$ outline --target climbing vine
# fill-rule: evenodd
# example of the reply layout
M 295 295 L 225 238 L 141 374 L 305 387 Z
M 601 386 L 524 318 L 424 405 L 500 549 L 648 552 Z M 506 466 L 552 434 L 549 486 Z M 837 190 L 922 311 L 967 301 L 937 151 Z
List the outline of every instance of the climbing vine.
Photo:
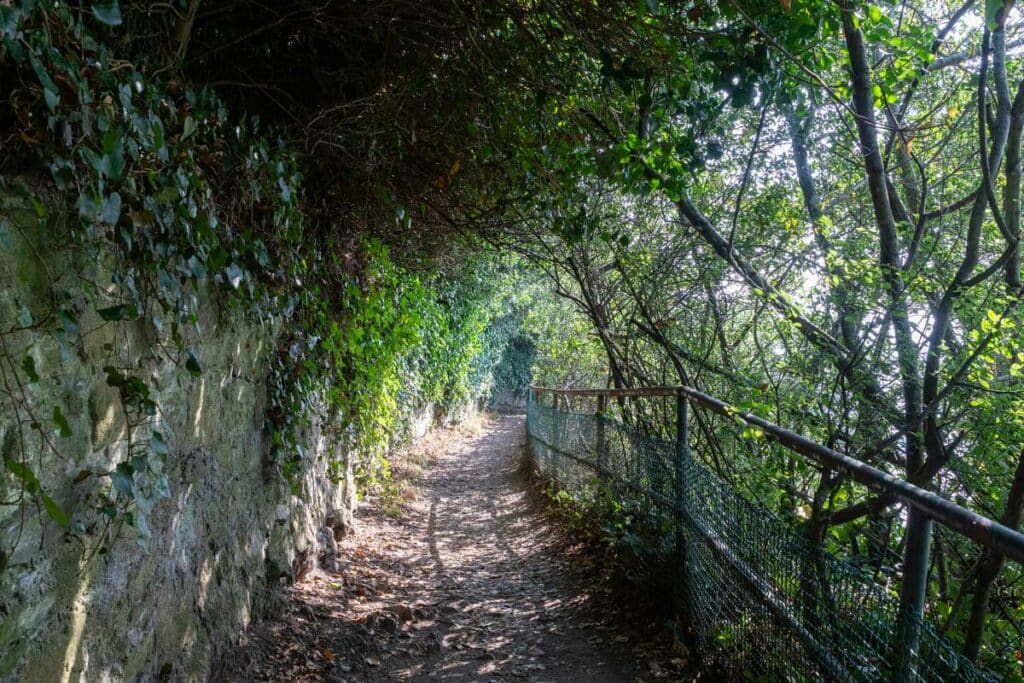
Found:
M 387 481 L 387 450 L 396 424 L 409 407 L 435 401 L 446 409 L 477 397 L 472 386 L 487 370 L 470 372 L 483 352 L 487 291 L 466 302 L 447 296 L 453 286 L 436 271 L 414 275 L 393 261 L 386 245 L 372 238 L 321 239 L 313 233 L 303 207 L 300 163 L 295 153 L 255 119 L 234 117 L 213 90 L 184 87 L 149 64 L 121 62 L 107 39 L 124 20 L 117 1 L 71 6 L 61 2 L 0 3 L 0 74 L 12 87 L 0 103 L 5 148 L 0 191 L 16 200 L 0 214 L 0 242 L 34 251 L 56 248 L 77 264 L 75 277 L 48 277 L 44 307 L 17 303 L 17 317 L 0 328 L 0 396 L 13 414 L 17 435 L 4 441 L 5 504 L 38 509 L 86 547 L 89 556 L 106 553 L 127 528 L 144 544 L 150 533 L 148 520 L 157 501 L 170 495 L 169 467 L 174 441 L 163 425 L 160 392 L 173 375 L 203 376 L 201 303 L 211 292 L 220 307 L 265 325 L 278 338 L 267 375 L 267 469 L 284 477 L 296 492 L 310 457 L 307 432 L 315 420 L 334 446 L 330 472 L 342 477 L 351 452 L 364 483 Z M 113 463 L 82 469 L 75 480 L 77 503 L 70 505 L 48 490 L 43 461 L 68 462 L 70 444 L 88 442 L 88 436 L 76 433 L 64 399 L 37 404 L 57 378 L 44 360 L 46 344 L 57 343 L 63 361 L 97 354 L 92 338 L 104 337 L 96 373 L 117 397 L 124 424 Z M 143 348 L 131 348 L 140 329 L 147 341 Z M 0 548 L 0 569 L 15 548 Z
M 48 381 L 37 369 L 40 338 L 54 338 L 65 360 L 86 354 L 85 339 L 101 330 L 113 340 L 104 347 L 106 384 L 117 393 L 126 425 L 121 459 L 108 470 L 82 471 L 75 483 L 95 478 L 107 482 L 85 496 L 104 522 L 98 532 L 84 514 L 72 516 L 43 489 L 22 437 L 20 447 L 4 453 L 5 469 L 21 483 L 15 503 L 39 502 L 53 520 L 77 536 L 95 535 L 94 551 L 103 552 L 127 525 L 143 540 L 149 536 L 147 517 L 155 500 L 169 495 L 166 463 L 170 448 L 162 430 L 156 387 L 164 380 L 149 373 L 155 367 L 181 368 L 192 376 L 202 375 L 201 360 L 193 342 L 202 331 L 197 311 L 202 287 L 213 286 L 227 305 L 267 319 L 286 317 L 300 295 L 290 284 L 300 262 L 296 248 L 302 220 L 296 205 L 298 175 L 293 160 L 246 120 L 231 122 L 224 106 L 209 90 L 173 91 L 130 65 L 119 62 L 94 34 L 121 22 L 117 3 L 94 4 L 87 15 L 65 4 L 28 2 L 0 8 L 3 69 L 14 86 L 5 102 L 4 118 L 15 119 L 18 138 L 14 151 L 48 172 L 53 188 L 41 193 L 38 178 L 2 177 L 3 190 L 32 208 L 20 226 L 5 218 L 0 226 L 8 242 L 14 233 L 37 250 L 50 236 L 83 267 L 75 282 L 48 281 L 47 307 L 33 311 L 23 304 L 15 324 L 2 331 L 5 393 L 20 426 L 38 434 L 44 447 L 62 459 L 63 441 L 75 437 L 59 402 L 47 407 L 41 420 L 31 398 L 33 385 Z M 141 353 L 117 353 L 129 329 L 141 326 L 154 342 Z M 248 187 L 247 202 L 222 201 L 233 187 Z

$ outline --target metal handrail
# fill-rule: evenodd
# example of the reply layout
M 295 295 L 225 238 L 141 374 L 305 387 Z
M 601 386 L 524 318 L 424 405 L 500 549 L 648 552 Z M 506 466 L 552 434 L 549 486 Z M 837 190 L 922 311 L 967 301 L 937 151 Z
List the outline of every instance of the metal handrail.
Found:
M 530 385 L 530 389 L 535 395 L 550 394 L 555 396 L 603 399 L 633 397 L 683 397 L 728 418 L 737 418 L 760 429 L 764 434 L 788 449 L 824 465 L 842 471 L 855 480 L 878 492 L 889 494 L 901 501 L 920 510 L 936 521 L 982 545 L 1020 563 L 1024 563 L 1024 534 L 909 482 L 818 443 L 808 438 L 690 387 L 681 385 L 627 389 L 557 389 Z

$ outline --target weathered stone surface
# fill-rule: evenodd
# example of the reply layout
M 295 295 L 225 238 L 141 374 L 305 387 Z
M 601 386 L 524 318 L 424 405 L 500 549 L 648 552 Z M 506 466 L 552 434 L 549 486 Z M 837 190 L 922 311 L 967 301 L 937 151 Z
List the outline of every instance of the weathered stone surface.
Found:
M 340 541 L 350 532 L 353 522 L 352 508 L 347 506 L 342 508 L 337 508 L 329 511 L 324 521 L 325 527 L 329 528 L 335 541 Z
M 125 438 L 127 426 L 117 390 L 103 382 L 95 382 L 89 392 L 87 401 L 88 417 L 91 428 L 90 433 L 90 444 L 93 451 L 98 451 L 105 447 L 110 446 Z
M 309 466 L 300 479 L 298 497 L 265 462 L 267 446 L 264 428 L 268 363 L 279 330 L 221 309 L 210 292 L 203 292 L 200 311 L 201 333 L 190 338 L 204 369 L 199 378 L 177 369 L 153 346 L 154 330 L 144 324 L 110 325 L 83 313 L 82 329 L 92 329 L 82 354 L 64 354 L 47 327 L 6 337 L 11 356 L 30 355 L 42 379 L 26 388 L 30 408 L 47 419 L 54 405 L 60 405 L 74 436 L 61 440 L 44 425 L 61 454 L 41 449 L 20 415 L 0 397 L 0 450 L 5 457 L 30 464 L 45 491 L 85 529 L 72 538 L 35 505 L 0 507 L 0 680 L 50 681 L 83 680 L 202 680 L 220 654 L 229 651 L 238 634 L 261 610 L 267 582 L 292 579 L 335 554 L 334 536 L 347 524 L 354 493 L 351 475 L 334 482 L 327 475 L 329 459 L 345 456 L 331 451 L 317 424 L 308 434 Z M 152 537 L 141 545 L 130 528 L 109 554 L 92 557 L 98 513 L 86 501 L 88 493 L 111 485 L 107 472 L 124 459 L 128 427 L 117 390 L 106 384 L 102 367 L 128 355 L 148 380 L 160 410 L 155 422 L 172 449 L 166 463 L 171 496 L 157 502 L 147 518 Z M 42 319 L 50 307 L 50 288 L 74 288 L 75 274 L 99 269 L 53 247 L 57 224 L 41 230 L 24 210 L 0 198 L 0 218 L 18 223 L 12 246 L 0 253 L 0 325 L 7 331 L 26 308 L 35 319 Z M 0 501 L 15 498 L 18 481 L 0 467 Z

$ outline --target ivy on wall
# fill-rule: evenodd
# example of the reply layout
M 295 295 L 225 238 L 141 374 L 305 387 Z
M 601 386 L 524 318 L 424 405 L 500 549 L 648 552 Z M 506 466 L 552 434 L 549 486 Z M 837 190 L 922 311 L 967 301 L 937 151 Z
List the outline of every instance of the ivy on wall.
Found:
M 44 489 L 22 435 L 19 452 L 4 454 L 5 470 L 21 484 L 13 502 L 23 506 L 38 502 L 52 519 L 73 534 L 94 536 L 93 551 L 103 553 L 127 525 L 144 541 L 149 535 L 147 516 L 156 499 L 169 495 L 166 464 L 171 447 L 160 430 L 154 379 L 146 374 L 148 362 L 174 365 L 197 377 L 204 371 L 195 341 L 202 333 L 198 315 L 200 288 L 214 287 L 226 305 L 270 321 L 291 317 L 303 295 L 295 284 L 306 259 L 299 249 L 303 219 L 296 203 L 299 177 L 292 156 L 258 132 L 255 122 L 232 121 L 212 91 L 175 91 L 116 59 L 97 35 L 121 21 L 116 3 L 95 4 L 88 16 L 65 4 L 25 2 L 0 6 L 0 59 L 14 86 L 4 102 L 4 118 L 17 120 L 19 143 L 15 151 L 31 161 L 25 168 L 47 173 L 49 185 L 30 175 L 2 179 L 4 193 L 21 197 L 33 210 L 39 231 L 4 220 L 5 230 L 18 229 L 29 243 L 43 230 L 58 228 L 57 240 L 87 265 L 72 291 L 51 282 L 47 310 L 23 310 L 17 321 L 4 329 L 5 398 L 20 428 L 39 433 L 43 447 L 60 456 L 63 439 L 88 439 L 72 432 L 61 405 L 33 406 L 32 386 L 46 380 L 37 373 L 32 348 L 46 335 L 57 339 L 65 359 L 84 354 L 83 339 L 98 329 L 144 325 L 154 340 L 146 358 L 112 352 L 102 372 L 119 397 L 127 428 L 120 459 L 107 471 L 83 471 L 77 483 L 93 477 L 107 479 L 107 486 L 87 500 L 103 523 L 98 532 L 88 517 L 62 509 Z M 247 188 L 244 200 L 223 202 L 231 189 Z
M 83 471 L 75 481 L 100 480 L 99 491 L 76 510 L 64 509 L 45 487 L 40 454 L 25 445 L 3 456 L 11 505 L 39 509 L 96 553 L 104 553 L 129 528 L 143 544 L 150 534 L 147 519 L 154 503 L 171 492 L 166 470 L 175 445 L 160 427 L 159 378 L 152 377 L 152 367 L 173 368 L 197 377 L 203 374 L 199 301 L 211 291 L 220 305 L 279 330 L 267 380 L 267 465 L 288 480 L 296 492 L 310 454 L 303 444 L 307 428 L 318 415 L 339 456 L 332 472 L 341 477 L 348 453 L 357 454 L 356 467 L 366 482 L 387 480 L 386 446 L 398 419 L 410 406 L 436 402 L 446 409 L 476 399 L 507 338 L 488 334 L 495 289 L 429 272 L 415 276 L 395 263 L 383 243 L 369 238 L 338 244 L 312 234 L 302 208 L 302 175 L 296 154 L 253 120 L 234 118 L 213 91 L 184 88 L 142 65 L 119 62 L 109 40 L 122 20 L 117 2 L 87 3 L 87 7 L 24 0 L 0 6 L 0 68 L 13 87 L 0 101 L 0 120 L 17 132 L 10 148 L 20 170 L 18 177 L 0 177 L 0 192 L 21 197 L 40 225 L 59 226 L 61 242 L 86 265 L 73 291 L 51 282 L 46 311 L 23 309 L 16 321 L 2 321 L 0 354 L 5 380 L 0 398 L 13 414 L 19 429 L 39 435 L 43 448 L 60 458 L 64 440 L 89 439 L 72 431 L 61 404 L 37 406 L 32 386 L 49 380 L 37 372 L 32 348 L 44 338 L 56 339 L 67 359 L 84 352 L 83 340 L 99 328 L 122 330 L 144 325 L 153 340 L 145 358 L 111 350 L 102 378 L 119 396 L 128 430 L 109 469 Z M 0 217 L 0 233 L 26 229 Z M 0 547 L 0 568 L 14 549 Z

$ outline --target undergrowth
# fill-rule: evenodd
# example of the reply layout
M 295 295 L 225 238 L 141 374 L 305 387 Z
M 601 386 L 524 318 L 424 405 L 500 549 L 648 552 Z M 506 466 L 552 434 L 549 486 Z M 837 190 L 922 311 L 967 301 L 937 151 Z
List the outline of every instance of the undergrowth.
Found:
M 73 285 L 49 280 L 45 311 L 24 307 L 0 331 L 1 401 L 19 433 L 20 448 L 4 453 L 3 501 L 18 508 L 19 525 L 33 509 L 48 517 L 95 554 L 104 554 L 126 529 L 145 547 L 153 505 L 171 494 L 167 466 L 178 445 L 165 426 L 159 391 L 173 373 L 203 376 L 201 302 L 211 298 L 219 309 L 263 325 L 276 344 L 264 382 L 267 390 L 265 466 L 301 494 L 301 478 L 314 455 L 307 446 L 309 429 L 317 421 L 327 441 L 332 474 L 340 478 L 352 464 L 362 485 L 392 490 L 386 452 L 396 425 L 418 406 L 433 402 L 445 410 L 480 399 L 480 389 L 508 337 L 491 326 L 495 288 L 425 270 L 414 274 L 396 262 L 385 244 L 343 224 L 327 236 L 310 225 L 301 156 L 258 119 L 234 115 L 213 89 L 187 87 L 144 61 L 126 62 L 119 53 L 124 23 L 117 1 L 79 4 L 23 0 L 0 4 L 0 74 L 7 90 L 0 98 L 1 192 L 19 202 L 19 218 L 0 212 L 0 245 L 19 240 L 37 250 L 49 236 L 84 264 Z M 82 470 L 73 486 L 97 483 L 70 508 L 50 485 L 59 478 L 48 463 L 68 461 L 66 445 L 89 439 L 73 430 L 66 401 L 39 405 L 43 385 L 60 380 L 37 371 L 38 347 L 56 341 L 65 362 L 87 355 L 85 340 L 102 327 L 117 341 L 142 326 L 154 341 L 141 357 L 111 345 L 98 379 L 116 390 L 129 428 L 108 467 Z M 10 547 L 0 548 L 0 570 L 19 544 L 20 531 Z M 395 204 L 394 221 L 409 223 L 408 211 Z
M 602 565 L 610 569 L 610 580 L 616 584 L 616 594 L 624 596 L 657 621 L 674 637 L 688 646 L 692 644 L 687 617 L 679 611 L 680 597 L 685 590 L 674 570 L 677 565 L 674 555 L 655 549 L 667 547 L 671 534 L 665 527 L 665 522 L 643 512 L 644 508 L 639 502 L 625 499 L 603 484 L 590 484 L 575 495 L 534 469 L 528 452 L 524 455 L 523 466 L 531 475 L 535 491 L 543 501 L 548 514 L 565 530 L 602 558 Z

